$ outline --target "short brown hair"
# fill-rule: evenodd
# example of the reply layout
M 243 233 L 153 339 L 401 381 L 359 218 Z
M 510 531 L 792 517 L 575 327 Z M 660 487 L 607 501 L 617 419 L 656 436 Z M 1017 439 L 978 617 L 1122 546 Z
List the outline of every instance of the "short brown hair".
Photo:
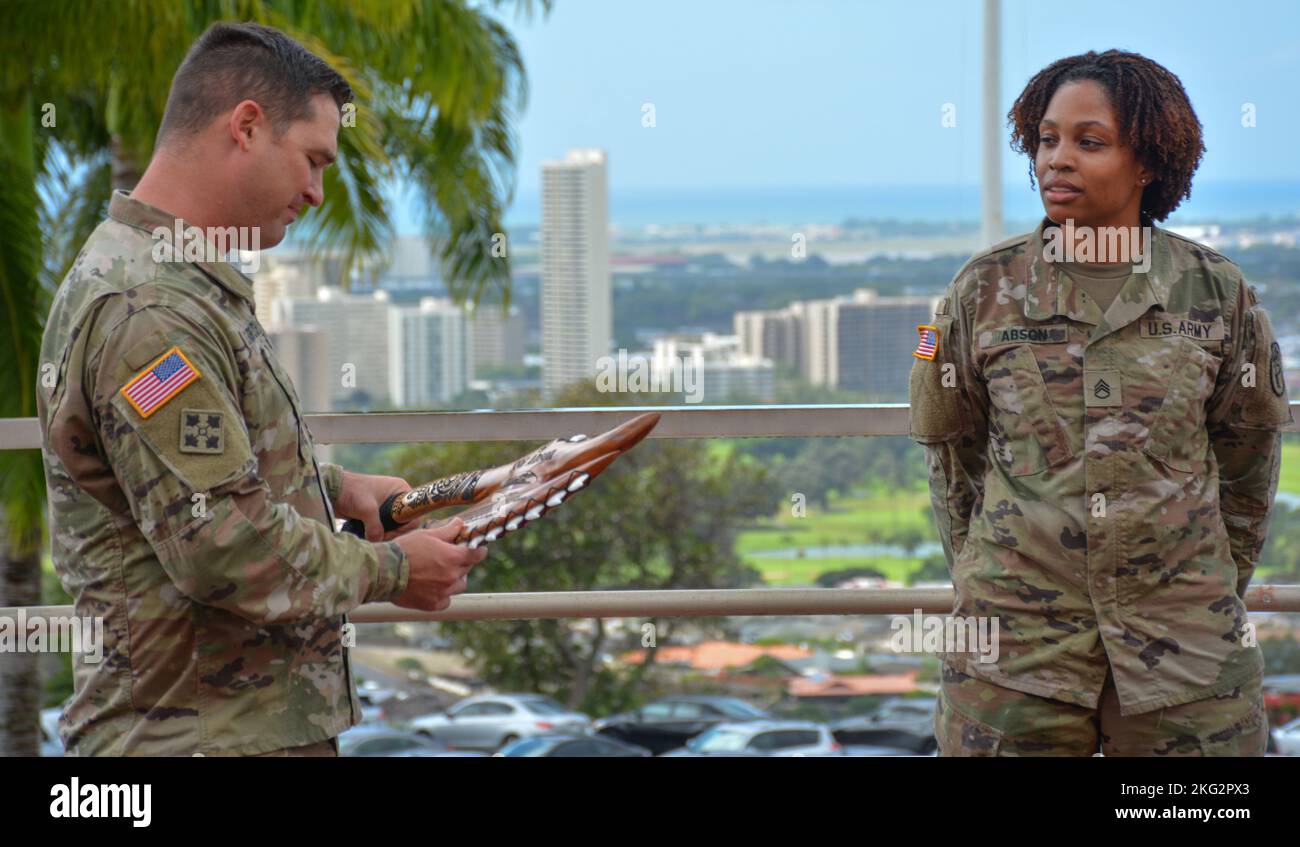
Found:
M 158 136 L 159 143 L 168 135 L 190 136 L 245 99 L 255 100 L 269 116 L 274 136 L 280 137 L 294 121 L 312 117 L 311 97 L 323 93 L 330 94 L 339 108 L 352 101 L 353 91 L 344 78 L 324 61 L 280 30 L 259 24 L 218 22 L 211 25 L 192 46 L 174 76 Z
M 1040 139 L 1038 126 L 1056 89 L 1067 82 L 1093 80 L 1105 90 L 1120 124 L 1119 133 L 1135 151 L 1139 161 L 1154 172 L 1154 180 L 1142 191 L 1141 210 L 1159 222 L 1166 218 L 1190 195 L 1192 178 L 1205 151 L 1200 122 L 1178 77 L 1156 62 L 1141 55 L 1112 49 L 1101 53 L 1092 51 L 1058 60 L 1037 73 L 1026 86 L 1007 115 L 1012 128 L 1011 149 L 1029 154 L 1031 187 L 1034 183 L 1035 161 Z

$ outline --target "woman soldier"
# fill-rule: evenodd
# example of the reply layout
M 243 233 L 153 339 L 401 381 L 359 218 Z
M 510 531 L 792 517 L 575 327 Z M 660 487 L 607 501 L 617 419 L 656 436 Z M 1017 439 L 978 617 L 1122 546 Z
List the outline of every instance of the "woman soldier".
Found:
M 1157 227 L 1189 195 L 1192 177 L 1204 151 L 1200 124 L 1176 75 L 1141 55 L 1111 50 L 1062 58 L 1034 76 L 1009 112 L 1013 148 L 1030 156 L 1046 213 L 1035 232 L 1008 239 L 973 257 L 958 272 L 921 334 L 910 378 L 910 436 L 925 446 L 933 507 L 956 592 L 956 623 L 996 618 L 997 655 L 979 655 L 956 639 L 946 645 L 935 731 L 943 755 L 1262 755 L 1268 735 L 1261 693 L 1263 663 L 1243 599 L 1262 548 L 1278 477 L 1282 427 L 1291 422 L 1278 347 L 1267 315 L 1236 265 L 1210 248 Z

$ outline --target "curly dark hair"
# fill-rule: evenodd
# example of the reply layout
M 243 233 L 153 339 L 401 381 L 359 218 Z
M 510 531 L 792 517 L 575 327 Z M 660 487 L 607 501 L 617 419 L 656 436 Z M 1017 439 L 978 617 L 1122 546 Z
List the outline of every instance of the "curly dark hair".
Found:
M 1041 70 L 1031 79 L 1006 115 L 1012 128 L 1011 149 L 1028 155 L 1031 187 L 1035 186 L 1035 159 L 1040 139 L 1038 126 L 1056 89 L 1064 83 L 1085 80 L 1095 81 L 1105 90 L 1118 119 L 1120 136 L 1135 150 L 1139 161 L 1154 172 L 1153 181 L 1143 191 L 1140 210 L 1158 222 L 1167 218 L 1190 195 L 1192 178 L 1205 151 L 1200 122 L 1178 77 L 1156 62 L 1141 55 L 1112 49 L 1101 53 L 1092 51 L 1058 60 Z

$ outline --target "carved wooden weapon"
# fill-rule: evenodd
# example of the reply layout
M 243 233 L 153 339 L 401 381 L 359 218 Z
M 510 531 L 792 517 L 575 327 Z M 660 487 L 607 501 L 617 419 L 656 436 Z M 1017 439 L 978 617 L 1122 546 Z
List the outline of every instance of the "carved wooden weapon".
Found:
M 469 471 L 442 478 L 388 498 L 380 507 L 379 515 L 386 532 L 440 509 L 464 504 L 472 507 L 454 515 L 465 523 L 453 542 L 475 548 L 514 531 L 560 505 L 640 441 L 658 424 L 660 413 L 644 413 L 592 439 L 582 434 L 553 441 L 512 462 L 484 470 Z M 343 530 L 364 537 L 364 522 L 353 518 L 345 523 Z

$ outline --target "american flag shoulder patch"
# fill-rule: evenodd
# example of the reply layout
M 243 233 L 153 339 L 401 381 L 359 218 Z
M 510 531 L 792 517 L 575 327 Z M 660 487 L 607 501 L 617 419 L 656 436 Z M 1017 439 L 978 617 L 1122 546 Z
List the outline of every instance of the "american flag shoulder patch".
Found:
M 939 331 L 937 327 L 932 325 L 918 325 L 917 329 L 920 336 L 917 347 L 913 352 L 914 356 L 921 359 L 933 360 L 937 354 L 939 343 Z
M 200 373 L 178 348 L 174 346 L 126 384 L 120 392 L 143 418 L 147 418 L 178 394 L 191 383 L 200 378 Z

